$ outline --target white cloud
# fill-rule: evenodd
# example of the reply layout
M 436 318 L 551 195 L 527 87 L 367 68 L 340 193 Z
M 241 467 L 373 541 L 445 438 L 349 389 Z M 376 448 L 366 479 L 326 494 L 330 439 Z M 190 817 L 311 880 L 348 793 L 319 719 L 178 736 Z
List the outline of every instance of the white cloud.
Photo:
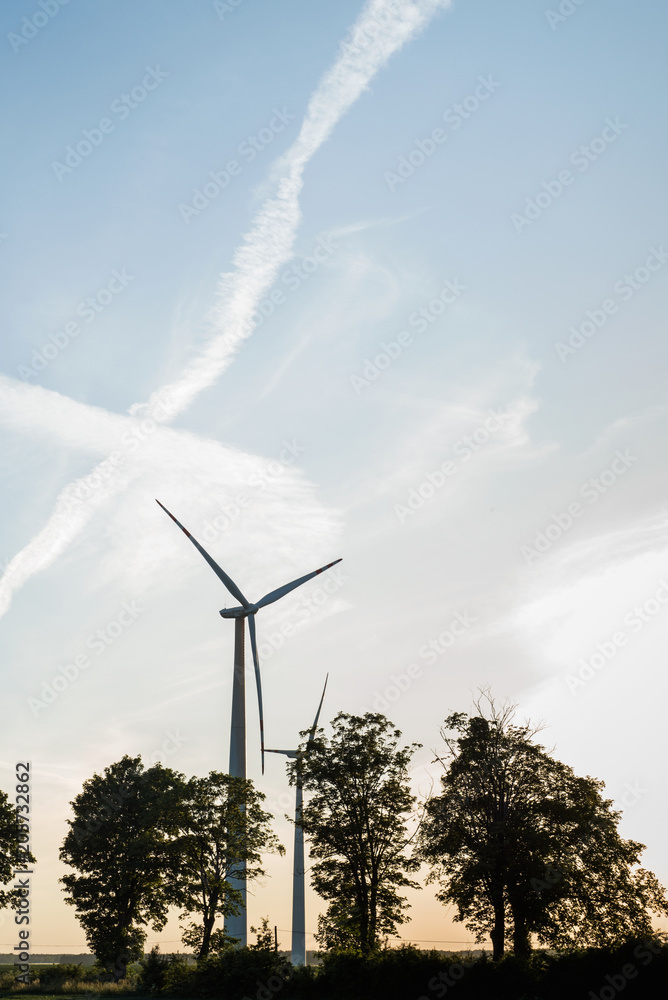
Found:
M 147 419 L 163 423 L 183 412 L 206 387 L 212 386 L 229 365 L 243 340 L 252 334 L 254 309 L 276 278 L 279 269 L 292 255 L 295 236 L 301 217 L 299 199 L 305 166 L 330 135 L 342 115 L 352 106 L 387 60 L 418 32 L 438 10 L 449 6 L 449 0 L 368 0 L 332 67 L 325 73 L 310 100 L 297 140 L 274 166 L 275 195 L 266 199 L 233 259 L 234 271 L 221 276 L 210 318 L 213 332 L 207 344 L 187 365 L 179 378 L 154 392 L 147 402 L 132 405 L 130 415 L 140 421 Z M 75 484 L 68 485 L 58 496 L 55 508 L 47 523 L 12 560 L 0 582 L 0 615 L 7 611 L 13 593 L 37 572 L 50 565 L 88 524 L 96 511 L 111 498 L 125 491 L 135 475 L 125 471 L 125 457 L 117 472 L 93 491 L 88 501 L 75 505 Z M 113 415 L 99 415 L 92 428 L 82 433 L 70 401 L 62 401 L 60 415 L 54 419 L 68 439 L 75 437 L 79 445 L 90 443 L 100 429 L 111 431 Z M 28 401 L 47 397 L 52 408 L 55 400 L 40 393 L 23 396 L 12 386 L 6 409 L 10 411 L 14 404 L 23 415 L 25 429 L 34 429 L 38 420 Z M 174 487 L 184 481 L 170 456 L 153 455 L 168 460 L 167 473 Z M 153 436 L 151 450 L 159 454 L 165 436 Z M 100 463 L 91 473 L 101 477 L 103 468 Z M 180 495 L 193 492 L 184 486 Z

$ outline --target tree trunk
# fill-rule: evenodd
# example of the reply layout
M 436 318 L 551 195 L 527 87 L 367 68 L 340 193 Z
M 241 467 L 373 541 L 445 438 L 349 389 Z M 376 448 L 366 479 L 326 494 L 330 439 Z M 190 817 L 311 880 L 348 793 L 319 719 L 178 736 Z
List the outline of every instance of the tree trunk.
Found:
M 505 906 L 502 893 L 494 899 L 494 927 L 490 934 L 493 948 L 493 960 L 498 961 L 503 957 L 505 950 Z
M 127 972 L 127 966 L 129 958 L 127 952 L 123 951 L 117 954 L 108 968 L 113 976 L 114 984 L 126 978 Z
M 513 949 L 516 957 L 524 959 L 529 958 L 531 951 L 531 944 L 524 917 L 520 910 L 511 903 L 511 907 L 513 916 Z
M 211 907 L 211 913 L 205 914 L 203 922 L 203 934 L 201 946 L 198 955 L 198 961 L 207 957 L 209 953 L 211 936 L 215 921 L 215 908 Z
M 367 894 L 360 893 L 359 900 L 359 919 L 360 947 L 363 955 L 366 957 L 371 951 L 369 939 L 370 935 L 369 902 Z
M 377 942 L 377 895 L 376 886 L 372 885 L 370 892 L 369 909 L 369 930 L 368 934 L 369 948 L 370 953 L 375 949 Z

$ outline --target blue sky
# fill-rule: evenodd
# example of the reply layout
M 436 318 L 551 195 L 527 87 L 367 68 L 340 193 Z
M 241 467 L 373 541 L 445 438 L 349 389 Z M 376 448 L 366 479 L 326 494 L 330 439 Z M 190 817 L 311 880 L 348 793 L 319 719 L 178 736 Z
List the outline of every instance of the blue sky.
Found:
M 557 3 L 326 2 L 246 0 L 228 9 L 204 0 L 70 1 L 42 24 L 39 3 L 3 4 L 1 19 L 4 157 L 0 233 L 3 327 L 0 399 L 3 487 L 0 606 L 8 715 L 1 742 L 2 786 L 10 792 L 15 762 L 28 755 L 35 770 L 34 947 L 78 951 L 85 940 L 56 883 L 68 803 L 88 777 L 128 751 L 198 775 L 226 765 L 233 629 L 216 614 L 224 602 L 219 583 L 152 500 L 159 496 L 252 596 L 343 555 L 328 591 L 307 587 L 258 617 L 268 742 L 288 746 L 311 720 L 326 671 L 330 678 L 323 718 L 380 707 L 423 749 L 415 758 L 415 790 L 428 790 L 440 723 L 453 710 L 467 710 L 481 684 L 546 726 L 544 740 L 575 770 L 602 778 L 621 809 L 623 833 L 647 844 L 646 865 L 668 880 L 660 737 L 665 684 L 661 651 L 668 620 L 668 529 L 664 497 L 666 228 L 664 4 L 611 2 Z M 248 699 L 249 769 L 277 816 L 277 828 L 287 845 L 290 794 L 279 762 L 260 775 L 253 700 Z M 470 941 L 427 889 L 414 894 L 406 939 Z M 290 855 L 270 861 L 271 877 L 249 903 L 249 915 L 289 928 Z M 36 705 L 56 677 L 87 650 L 91 663 L 48 704 Z M 382 7 L 384 28 L 351 53 L 340 47 Z M 86 643 L 120 617 L 127 623 L 100 654 Z M 11 915 L 3 916 L 1 942 L 11 947 Z M 307 920 L 314 931 L 319 902 L 311 896 Z M 160 940 L 179 941 L 173 920 Z

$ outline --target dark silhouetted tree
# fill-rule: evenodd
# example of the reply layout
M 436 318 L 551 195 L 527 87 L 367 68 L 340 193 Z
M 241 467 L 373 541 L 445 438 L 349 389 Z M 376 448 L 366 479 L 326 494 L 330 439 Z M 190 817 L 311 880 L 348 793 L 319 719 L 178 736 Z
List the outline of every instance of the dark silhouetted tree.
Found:
M 417 745 L 399 747 L 400 734 L 383 715 L 368 713 L 361 717 L 339 713 L 332 723 L 334 731 L 329 741 L 319 729 L 310 744 L 302 743 L 297 758 L 288 765 L 293 784 L 299 772 L 304 789 L 311 794 L 303 810 L 301 825 L 310 840 L 312 884 L 330 905 L 319 927 L 319 941 L 334 948 L 353 945 L 366 955 L 378 946 L 381 935 L 390 934 L 405 920 L 406 902 L 399 890 L 417 885 L 406 876 L 418 869 L 418 863 L 405 855 L 408 839 L 406 823 L 415 801 L 409 787 L 408 766 Z
M 25 831 L 27 826 L 26 821 L 21 819 L 22 815 L 10 802 L 6 793 L 0 789 L 0 886 L 6 886 L 14 877 L 16 869 L 24 869 L 28 865 L 36 861 L 26 844 L 30 841 L 28 835 Z M 20 888 L 13 888 L 6 889 L 0 889 L 0 909 L 10 906 L 16 906 L 20 901 L 22 893 Z
M 240 891 L 227 880 L 242 877 L 242 862 L 246 862 L 245 878 L 247 882 L 264 876 L 261 854 L 271 852 L 285 853 L 270 827 L 271 815 L 260 807 L 266 797 L 254 788 L 251 781 L 212 771 L 207 778 L 193 778 L 186 783 L 178 819 L 179 833 L 174 845 L 174 901 L 183 909 L 182 920 L 194 913 L 200 916 L 200 922 L 192 921 L 183 934 L 182 941 L 197 952 L 199 958 L 204 958 L 212 951 L 221 951 L 233 940 L 226 937 L 222 928 L 215 928 L 216 918 L 238 913 L 242 898 Z
M 578 777 L 570 767 L 555 760 L 544 747 L 533 742 L 538 728 L 514 723 L 514 707 L 498 708 L 486 691 L 476 704 L 478 715 L 451 714 L 442 731 L 447 750 L 443 760 L 442 793 L 429 801 L 420 833 L 418 856 L 432 865 L 431 879 L 440 883 L 439 900 L 457 907 L 459 918 L 481 941 L 488 932 L 492 939 L 494 960 L 505 954 L 507 928 L 512 930 L 514 952 L 519 956 L 529 955 L 532 935 L 543 945 L 558 948 L 576 945 L 615 946 L 631 935 L 652 935 L 651 913 L 668 914 L 668 905 L 663 889 L 653 874 L 638 866 L 643 844 L 620 838 L 617 828 L 621 815 L 602 794 L 604 783 L 589 777 Z
M 117 980 L 125 977 L 127 964 L 141 956 L 146 935 L 144 926 L 148 924 L 157 932 L 165 925 L 171 894 L 170 867 L 174 865 L 171 845 L 175 832 L 175 821 L 183 795 L 184 781 L 182 776 L 158 764 L 144 771 L 140 756 L 126 757 L 106 768 L 103 777 L 96 774 L 84 783 L 82 791 L 71 803 L 75 815 L 60 851 L 60 858 L 78 872 L 62 877 L 68 904 L 75 906 L 90 948 Z

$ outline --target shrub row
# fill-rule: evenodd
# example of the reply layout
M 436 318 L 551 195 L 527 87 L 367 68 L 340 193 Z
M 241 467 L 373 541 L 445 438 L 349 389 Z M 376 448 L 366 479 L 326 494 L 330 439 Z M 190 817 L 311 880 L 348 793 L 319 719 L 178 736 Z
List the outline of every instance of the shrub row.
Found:
M 566 996 L 586 1000 L 611 1000 L 623 994 L 623 1000 L 643 1000 L 664 995 L 668 974 L 668 945 L 657 938 L 644 941 L 630 941 L 616 949 L 589 949 L 558 954 L 536 952 L 528 961 L 517 960 L 511 955 L 494 964 L 488 956 L 476 958 L 421 951 L 410 946 L 382 951 L 368 959 L 349 953 L 326 953 L 320 966 L 296 968 L 272 950 L 247 948 L 227 951 L 194 965 L 179 957 L 161 956 L 155 951 L 144 959 L 139 973 L 133 973 L 124 984 L 93 985 L 96 970 L 62 964 L 40 972 L 39 981 L 20 992 L 83 994 L 95 988 L 98 994 L 112 992 L 149 996 L 227 1000 L 369 1000 L 370 996 L 388 1000 L 524 1000 L 562 1000 Z M 3 981 L 2 988 L 7 991 L 11 984 Z
M 591 994 L 600 1000 L 611 1000 L 623 991 L 624 1000 L 639 1000 L 661 995 L 668 978 L 668 946 L 657 939 L 650 941 L 630 941 L 616 949 L 589 949 L 556 955 L 538 951 L 526 962 L 510 956 L 495 964 L 489 957 L 475 958 L 422 951 L 410 946 L 383 951 L 368 959 L 355 954 L 335 953 L 324 955 L 322 965 L 296 969 L 274 952 L 243 949 L 227 952 L 193 966 L 178 960 L 157 958 L 161 968 L 141 977 L 142 989 L 155 995 L 226 1000 L 368 1000 L 372 997 L 394 1000 L 483 1000 L 563 1000 L 565 995 L 591 1000 Z

